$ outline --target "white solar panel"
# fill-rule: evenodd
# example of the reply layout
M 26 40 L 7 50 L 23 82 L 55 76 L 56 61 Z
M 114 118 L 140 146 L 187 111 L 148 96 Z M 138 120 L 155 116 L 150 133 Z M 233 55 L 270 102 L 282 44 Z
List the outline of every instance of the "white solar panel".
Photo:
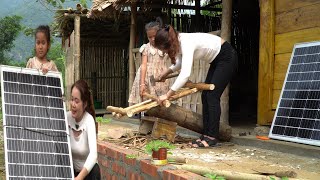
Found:
M 285 80 L 278 105 L 269 135 L 269 137 L 276 139 L 289 141 L 313 145 L 320 146 L 320 42 L 313 42 L 309 43 L 298 44 L 294 47 Z
M 50 72 L 45 75 L 34 69 L 30 69 L 6 66 L 0 66 L 1 76 L 1 88 L 3 116 L 5 155 L 6 175 L 6 179 L 13 180 L 58 179 L 60 180 L 73 179 L 74 175 L 71 154 L 70 143 L 65 112 L 65 105 L 62 96 L 63 93 L 61 73 Z

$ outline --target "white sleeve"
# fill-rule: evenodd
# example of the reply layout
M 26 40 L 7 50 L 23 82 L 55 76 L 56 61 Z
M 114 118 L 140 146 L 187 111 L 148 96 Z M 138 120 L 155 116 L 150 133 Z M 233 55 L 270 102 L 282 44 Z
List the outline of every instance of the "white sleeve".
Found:
M 97 160 L 97 148 L 96 135 L 96 131 L 95 122 L 92 116 L 88 113 L 87 126 L 88 139 L 89 151 L 90 151 L 88 156 L 85 162 L 84 167 L 85 168 L 86 168 L 88 172 L 90 172 L 95 164 L 96 164 Z
M 175 72 L 181 69 L 181 58 L 177 58 L 176 60 L 176 64 L 172 64 L 169 68 L 173 71 L 171 72 Z
M 182 86 L 183 87 L 188 80 L 191 74 L 192 67 L 193 63 L 193 56 L 195 49 L 192 44 L 188 43 L 190 42 L 185 42 L 185 44 L 181 43 L 181 48 L 182 56 L 180 65 L 181 67 L 181 71 L 178 76 L 174 83 L 171 87 L 172 90 L 175 91 L 179 90 Z

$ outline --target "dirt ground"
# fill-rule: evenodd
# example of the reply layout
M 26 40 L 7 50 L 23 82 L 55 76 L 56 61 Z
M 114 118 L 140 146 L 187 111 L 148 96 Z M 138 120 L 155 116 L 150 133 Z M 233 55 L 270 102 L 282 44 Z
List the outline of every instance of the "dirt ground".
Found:
M 297 179 L 310 179 L 315 180 L 320 179 L 320 160 L 312 158 L 293 155 L 279 152 L 256 148 L 245 146 L 234 145 L 229 143 L 221 146 L 207 149 L 197 149 L 188 147 L 186 142 L 180 142 L 179 144 L 175 144 L 177 148 L 172 151 L 172 156 L 182 157 L 187 159 L 187 164 L 215 168 L 213 169 L 249 173 L 256 173 L 256 170 L 265 172 L 288 171 L 293 171 L 297 173 Z M 109 124 L 100 124 L 99 129 L 99 139 L 102 140 L 116 143 L 121 141 L 124 139 L 116 140 L 122 134 L 130 134 L 138 130 L 136 125 L 126 124 L 117 124 L 111 123 Z M 141 151 L 145 148 L 139 148 L 131 147 L 131 149 L 135 149 Z

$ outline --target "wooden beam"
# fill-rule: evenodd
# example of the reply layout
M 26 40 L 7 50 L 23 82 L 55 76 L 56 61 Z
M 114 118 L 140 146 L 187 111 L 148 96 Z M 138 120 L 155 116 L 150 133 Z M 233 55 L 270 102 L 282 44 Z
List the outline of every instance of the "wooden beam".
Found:
M 274 63 L 274 44 L 275 38 L 274 34 L 275 24 L 275 15 L 274 0 L 260 0 L 260 31 L 259 54 L 259 68 L 258 83 L 258 109 L 257 113 L 258 119 L 258 125 L 264 125 L 271 121 L 271 116 L 270 115 L 272 111 L 273 85 Z
M 128 94 L 130 93 L 135 76 L 135 71 L 133 55 L 132 50 L 135 46 L 135 42 L 136 28 L 137 3 L 136 2 L 132 2 L 134 3 L 131 3 L 131 17 L 130 34 L 129 51 L 129 79 Z
M 221 30 L 221 38 L 229 42 L 231 42 L 231 33 L 232 25 L 231 27 L 232 17 L 232 0 L 223 0 L 222 3 L 223 8 L 222 11 Z M 230 83 L 229 83 L 221 96 L 220 101 L 221 111 L 220 122 L 225 124 L 228 125 L 229 125 L 229 99 Z
M 74 25 L 74 33 L 75 31 L 74 38 L 74 71 L 74 82 L 75 82 L 80 79 L 80 16 L 78 15 L 75 16 Z
M 154 9 L 158 8 L 160 9 L 164 8 L 171 9 L 169 8 L 174 9 L 181 9 L 192 10 L 196 10 L 196 7 L 191 5 L 186 5 L 170 4 L 161 5 L 155 4 L 152 4 L 146 6 L 152 8 Z M 201 7 L 200 5 L 199 10 L 217 11 L 221 12 L 223 10 L 220 8 L 214 8 L 207 6 L 203 6 Z M 138 8 L 139 7 L 143 7 L 145 6 L 143 2 L 139 2 L 141 3 L 137 3 Z M 195 2 L 197 3 L 198 0 Z

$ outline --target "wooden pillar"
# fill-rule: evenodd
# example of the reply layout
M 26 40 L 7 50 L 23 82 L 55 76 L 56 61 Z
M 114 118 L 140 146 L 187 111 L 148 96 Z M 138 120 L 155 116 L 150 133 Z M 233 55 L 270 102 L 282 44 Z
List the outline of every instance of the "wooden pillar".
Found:
M 130 93 L 135 76 L 135 71 L 133 55 L 132 51 L 135 46 L 135 42 L 136 28 L 136 21 L 137 9 L 137 5 L 136 1 L 133 1 L 131 4 L 131 18 L 130 35 L 129 52 L 129 89 L 128 87 L 129 93 Z
M 259 53 L 259 65 L 258 88 L 258 122 L 259 125 L 264 125 L 272 121 L 274 113 L 272 110 L 273 86 L 274 62 L 274 49 L 275 43 L 274 45 L 275 38 L 274 34 L 275 28 L 275 17 L 274 0 L 260 0 L 260 30 Z
M 80 16 L 78 15 L 76 15 L 74 21 L 74 38 L 74 82 L 80 79 L 80 46 Z
M 73 57 L 74 51 L 73 53 L 74 45 L 74 32 L 72 32 L 68 39 L 65 42 L 66 59 L 65 66 L 65 76 L 66 90 L 64 93 L 66 97 L 66 106 L 67 110 L 70 110 L 70 105 L 69 101 L 71 100 L 71 86 L 73 85 L 74 81 L 74 55 Z
M 195 32 L 199 32 L 200 30 L 200 23 L 201 25 L 200 20 L 200 0 L 196 0 L 195 3 Z
M 231 39 L 232 23 L 231 25 L 232 19 L 232 0 L 222 0 L 222 13 L 221 32 L 221 36 L 222 38 L 230 43 Z M 228 125 L 229 123 L 229 96 L 230 84 L 228 84 L 221 97 L 221 103 L 220 101 L 221 111 L 220 122 Z

